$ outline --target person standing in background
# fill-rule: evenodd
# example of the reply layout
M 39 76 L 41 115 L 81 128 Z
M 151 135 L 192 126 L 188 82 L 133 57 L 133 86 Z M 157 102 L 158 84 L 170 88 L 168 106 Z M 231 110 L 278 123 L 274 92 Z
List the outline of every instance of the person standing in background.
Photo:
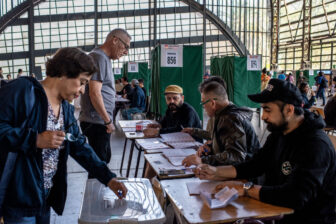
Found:
M 113 113 L 115 106 L 115 100 L 116 94 L 114 76 L 112 70 L 111 60 L 117 60 L 128 53 L 131 37 L 126 30 L 118 28 L 111 31 L 107 36 L 103 45 L 92 50 L 89 55 L 93 58 L 98 68 L 98 72 L 94 73 L 86 88 L 85 94 L 81 98 L 81 110 L 79 118 L 81 127 L 83 132 L 88 138 L 89 143 L 93 148 L 96 153 L 101 160 L 109 163 L 111 156 L 110 139 L 111 133 L 114 129 L 113 120 Z M 92 177 L 89 173 L 89 178 L 93 178 Z
M 23 74 L 23 70 L 22 69 L 18 69 L 18 73 L 16 78 L 18 78 L 22 76 Z
M 282 72 L 278 75 L 278 79 L 283 80 L 287 79 L 286 78 L 285 72 L 284 71 L 280 71 Z

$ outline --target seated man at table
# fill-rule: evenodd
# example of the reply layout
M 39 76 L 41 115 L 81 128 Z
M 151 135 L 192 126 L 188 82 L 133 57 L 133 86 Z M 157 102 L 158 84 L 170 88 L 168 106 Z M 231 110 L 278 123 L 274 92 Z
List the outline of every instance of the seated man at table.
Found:
M 267 88 L 259 94 L 248 95 L 252 101 L 260 103 L 263 109 L 262 119 L 267 123 L 267 129 L 271 132 L 265 144 L 251 160 L 237 165 L 214 167 L 207 164 L 200 164 L 194 172 L 201 179 L 225 180 L 234 178 L 243 179 L 265 175 L 265 181 L 263 185 L 254 185 L 250 182 L 244 183 L 240 181 L 227 181 L 217 186 L 216 190 L 219 190 L 225 186 L 234 187 L 238 192 L 240 196 L 247 196 L 263 202 L 294 209 L 294 214 L 286 216 L 280 223 L 303 223 L 307 224 L 324 223 L 335 223 L 336 219 L 335 207 L 336 203 L 336 153 L 331 141 L 323 130 L 325 124 L 322 117 L 302 108 L 302 99 L 300 91 L 292 83 L 276 79 L 271 79 Z
M 130 108 L 123 111 L 123 115 L 124 119 L 131 120 L 133 120 L 132 119 L 131 115 L 137 113 L 142 113 L 145 109 L 145 96 L 143 90 L 139 87 L 139 83 L 137 79 L 133 79 L 131 82 L 132 88 L 132 93 L 131 96 L 130 94 L 131 100 Z
M 181 131 L 185 127 L 190 127 L 201 128 L 201 123 L 198 115 L 194 108 L 189 104 L 184 102 L 183 90 L 180 86 L 174 85 L 168 85 L 165 90 L 165 96 L 166 102 L 168 106 L 164 117 L 160 124 L 152 124 L 148 125 L 144 132 L 145 136 L 155 136 L 159 134 L 177 132 Z
M 132 88 L 130 83 L 129 85 L 128 79 L 127 77 L 123 77 L 121 78 L 121 82 L 123 86 L 123 87 L 121 91 L 117 92 L 118 95 L 122 95 L 123 97 L 128 99 L 131 100 L 130 96 L 132 92 Z
M 147 92 L 144 86 L 144 79 L 138 79 L 140 88 L 143 90 L 145 97 L 147 97 Z
M 252 155 L 260 148 L 257 136 L 251 123 L 252 115 L 252 111 L 246 108 L 239 107 L 235 105 L 228 100 L 228 96 L 224 86 L 217 82 L 209 82 L 203 88 L 201 94 L 202 104 L 208 116 L 214 118 L 214 124 L 211 136 L 212 138 L 212 144 L 201 146 L 196 154 L 186 157 L 182 163 L 185 166 L 197 165 L 204 163 L 217 166 L 220 165 L 235 164 L 240 163 L 252 157 Z

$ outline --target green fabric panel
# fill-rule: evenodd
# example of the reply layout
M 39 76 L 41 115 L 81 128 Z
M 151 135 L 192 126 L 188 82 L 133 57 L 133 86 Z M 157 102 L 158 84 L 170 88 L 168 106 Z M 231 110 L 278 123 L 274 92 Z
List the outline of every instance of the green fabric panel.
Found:
M 198 89 L 199 84 L 202 82 L 203 78 L 203 46 L 184 46 L 183 51 L 183 73 L 182 78 L 183 78 L 182 82 L 183 82 L 182 86 L 184 91 L 185 101 L 191 105 L 192 105 L 198 114 L 200 119 L 203 120 L 203 112 L 201 104 L 200 106 L 201 97 L 200 93 Z
M 152 86 L 151 111 L 164 115 L 167 107 L 164 95 L 164 91 L 167 86 L 173 84 L 178 85 L 182 87 L 184 91 L 185 102 L 186 102 L 193 106 L 196 111 L 201 119 L 203 118 L 202 109 L 200 102 L 201 101 L 200 94 L 198 90 L 198 86 L 202 81 L 203 66 L 202 51 L 202 46 L 183 46 L 183 68 L 179 68 L 163 67 L 160 66 L 160 45 L 152 52 L 152 71 L 151 82 Z
M 229 57 L 217 58 L 217 57 L 211 59 L 211 74 L 217 76 L 221 77 L 226 83 L 226 88 L 228 95 L 229 100 L 233 102 L 234 100 L 234 93 L 233 95 L 234 90 L 233 81 L 234 57 Z
M 234 81 L 233 80 L 234 92 L 234 100 L 233 102 L 238 106 L 246 106 L 252 108 L 258 108 L 260 107 L 259 103 L 256 103 L 250 100 L 248 97 L 249 94 L 253 94 L 260 93 L 261 89 L 261 71 L 247 71 L 247 57 L 234 57 L 234 73 L 233 77 Z
M 219 76 L 223 78 L 227 86 L 226 90 L 227 90 L 229 100 L 233 102 L 239 106 L 245 106 L 254 108 L 258 108 L 260 105 L 249 100 L 247 95 L 252 94 L 259 93 L 261 88 L 261 71 L 247 71 L 247 57 L 242 57 L 228 56 L 230 57 L 212 58 L 211 61 L 211 74 Z
M 314 75 L 312 76 L 309 75 L 309 70 L 305 70 L 304 69 L 303 74 L 307 81 L 310 87 L 314 85 L 315 85 L 315 79 L 313 79 L 317 76 L 318 72 L 317 70 L 314 70 Z M 298 71 L 300 70 L 296 71 L 296 80 L 298 79 L 300 71 Z
M 151 53 L 151 96 L 150 111 L 156 114 L 160 114 L 160 109 L 159 109 L 161 104 L 160 99 L 160 51 L 160 47 L 156 47 Z

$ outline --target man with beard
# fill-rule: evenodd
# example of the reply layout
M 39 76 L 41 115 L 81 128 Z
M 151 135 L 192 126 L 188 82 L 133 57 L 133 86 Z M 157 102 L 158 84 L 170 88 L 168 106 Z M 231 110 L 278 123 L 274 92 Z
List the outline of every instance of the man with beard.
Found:
M 211 135 L 212 144 L 210 144 L 201 146 L 196 154 L 188 156 L 183 160 L 182 164 L 187 167 L 204 163 L 217 166 L 220 165 L 237 164 L 251 158 L 254 153 L 260 148 L 257 136 L 251 123 L 253 112 L 247 108 L 239 107 L 229 101 L 227 93 L 223 85 L 215 81 L 205 84 L 201 90 L 201 103 L 209 117 L 214 119 L 213 127 Z
M 192 106 L 184 102 L 183 90 L 180 86 L 176 85 L 168 85 L 165 90 L 165 96 L 166 102 L 168 106 L 166 113 L 162 121 L 158 124 L 152 124 L 148 125 L 148 127 L 144 132 L 144 134 L 148 133 L 152 136 L 165 133 L 179 132 L 185 127 L 201 128 L 201 123 L 197 113 Z
M 232 181 L 226 181 L 216 187 L 217 191 L 225 186 L 234 187 L 238 192 L 240 196 L 247 196 L 268 203 L 280 206 L 294 208 L 294 214 L 286 216 L 279 223 L 323 223 L 330 224 L 336 222 L 335 206 L 336 202 L 336 159 L 335 150 L 329 138 L 323 130 L 325 123 L 321 117 L 310 112 L 302 109 L 302 99 L 299 90 L 291 83 L 276 79 L 271 79 L 266 89 L 259 94 L 249 95 L 250 100 L 261 103 L 263 110 L 262 119 L 267 123 L 267 127 L 271 132 L 265 144 L 251 160 L 241 164 L 232 166 L 213 167 L 203 163 L 195 170 L 195 174 L 201 179 L 225 180 L 234 178 L 245 179 L 265 174 L 265 181 L 263 185 L 254 185 L 250 182 Z

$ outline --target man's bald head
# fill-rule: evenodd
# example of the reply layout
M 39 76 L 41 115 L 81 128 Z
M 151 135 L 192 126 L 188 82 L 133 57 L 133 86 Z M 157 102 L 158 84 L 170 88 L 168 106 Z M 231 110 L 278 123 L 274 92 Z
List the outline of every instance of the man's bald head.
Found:
M 126 39 L 126 38 L 130 40 L 132 39 L 128 32 L 125 30 L 121 28 L 117 28 L 113 30 L 107 35 L 105 42 L 110 41 L 113 37 L 117 37 L 122 39 L 122 40 Z
M 113 30 L 108 34 L 104 43 L 101 47 L 101 48 L 110 59 L 115 60 L 119 59 L 120 58 L 125 55 L 127 55 L 130 47 L 130 43 L 131 37 L 127 31 L 123 29 L 119 28 Z

